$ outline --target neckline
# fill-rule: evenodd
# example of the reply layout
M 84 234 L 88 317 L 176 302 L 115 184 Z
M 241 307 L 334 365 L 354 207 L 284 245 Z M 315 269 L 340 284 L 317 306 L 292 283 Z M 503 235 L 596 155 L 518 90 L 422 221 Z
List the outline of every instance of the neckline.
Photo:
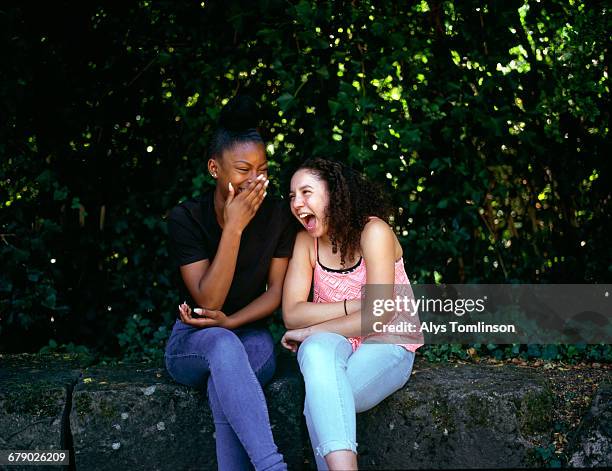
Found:
M 317 262 L 320 267 L 325 271 L 335 273 L 350 273 L 356 270 L 360 266 L 362 261 L 362 257 L 360 257 L 357 263 L 353 266 L 348 268 L 342 269 L 334 269 L 324 266 L 319 260 L 317 256 Z
M 324 270 L 328 272 L 337 273 L 349 273 L 355 271 L 361 264 L 364 257 L 360 256 L 356 264 L 352 266 L 347 268 L 335 269 L 327 267 L 320 262 L 318 248 L 318 238 L 315 238 L 315 242 L 316 260 L 319 266 Z

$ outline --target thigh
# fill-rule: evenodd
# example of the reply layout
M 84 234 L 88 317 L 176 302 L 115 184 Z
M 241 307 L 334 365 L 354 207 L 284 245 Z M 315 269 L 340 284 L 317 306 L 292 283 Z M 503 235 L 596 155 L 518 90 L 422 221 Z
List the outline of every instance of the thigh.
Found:
M 196 329 L 177 321 L 174 326 L 166 347 L 165 356 L 166 369 L 173 379 L 179 383 L 194 387 L 205 387 L 207 376 L 210 371 L 208 361 L 205 357 L 204 353 L 198 348 L 199 340 L 207 336 Z
M 306 370 L 320 371 L 319 368 L 329 368 L 334 369 L 337 364 L 343 367 L 346 366 L 346 362 L 352 352 L 352 348 L 350 342 L 343 336 L 335 333 L 327 332 L 322 332 L 310 336 L 300 345 L 297 356 L 299 364 L 303 374 L 306 374 Z
M 249 360 L 251 367 L 261 384 L 266 384 L 272 377 L 274 373 L 276 365 L 276 360 L 274 352 L 274 342 L 271 334 L 267 328 L 248 328 L 244 329 L 238 329 L 234 331 L 243 344 Z
M 215 361 L 213 357 L 219 357 L 214 350 L 228 345 L 233 337 L 236 343 L 240 342 L 238 338 L 233 332 L 217 327 L 198 329 L 177 321 L 174 327 L 165 352 L 165 361 L 168 372 L 178 383 L 200 388 L 205 386 L 210 369 L 210 361 Z
M 388 396 L 405 385 L 411 373 L 415 354 L 395 344 L 361 344 L 348 360 L 347 375 L 352 388 L 357 412 L 361 412 L 372 408 Z

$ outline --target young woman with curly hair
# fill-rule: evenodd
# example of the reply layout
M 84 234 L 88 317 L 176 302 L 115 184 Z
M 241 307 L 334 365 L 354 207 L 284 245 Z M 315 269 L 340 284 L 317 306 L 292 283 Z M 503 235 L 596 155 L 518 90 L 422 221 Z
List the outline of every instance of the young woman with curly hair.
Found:
M 415 343 L 366 343 L 362 324 L 361 293 L 363 285 L 384 285 L 391 288 L 390 298 L 396 286 L 410 287 L 402 259 L 402 249 L 393 231 L 386 221 L 392 212 L 382 191 L 357 172 L 339 163 L 317 158 L 306 161 L 292 177 L 290 193 L 291 211 L 306 229 L 298 234 L 283 290 L 283 318 L 288 330 L 282 340 L 283 346 L 298 353 L 298 361 L 306 384 L 306 395 L 304 411 L 318 469 L 357 469 L 356 413 L 370 409 L 406 383 L 411 373 L 416 349 L 422 345 L 418 336 Z M 313 284 L 313 302 L 307 302 Z

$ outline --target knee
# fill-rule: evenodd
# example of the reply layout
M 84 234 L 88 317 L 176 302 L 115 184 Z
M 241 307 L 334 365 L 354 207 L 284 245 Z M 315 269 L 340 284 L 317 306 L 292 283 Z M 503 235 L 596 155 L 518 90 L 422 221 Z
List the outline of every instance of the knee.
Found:
M 318 369 L 327 366 L 333 366 L 336 361 L 336 352 L 339 344 L 347 340 L 338 334 L 325 332 L 309 336 L 300 346 L 298 352 L 298 362 L 303 373 L 312 366 Z
M 356 394 L 354 395 L 355 411 L 357 413 L 361 413 L 366 411 L 372 408 L 373 406 L 370 402 L 368 397 L 364 397 L 363 395 Z
M 207 352 L 207 357 L 214 361 L 214 357 L 222 356 L 223 361 L 228 361 L 239 356 L 241 351 L 244 352 L 244 348 L 240 340 L 234 332 L 225 328 L 211 327 L 210 328 L 202 329 L 199 342 L 203 350 Z

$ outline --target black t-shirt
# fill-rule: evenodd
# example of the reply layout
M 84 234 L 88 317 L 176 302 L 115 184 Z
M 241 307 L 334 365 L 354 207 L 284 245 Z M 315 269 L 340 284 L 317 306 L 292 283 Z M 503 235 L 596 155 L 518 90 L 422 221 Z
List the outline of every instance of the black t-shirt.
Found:
M 230 315 L 244 307 L 265 292 L 271 259 L 291 256 L 296 233 L 296 225 L 286 202 L 268 196 L 263 202 L 256 214 L 243 231 L 241 238 L 234 276 L 231 286 L 222 309 L 225 314 Z M 180 266 L 207 259 L 212 263 L 220 241 L 222 230 L 217 221 L 214 209 L 214 191 L 210 190 L 200 197 L 183 202 L 171 211 L 168 220 L 169 248 L 174 272 L 178 277 L 178 283 L 181 297 L 177 304 L 185 299 L 192 308 L 196 306 L 183 281 L 179 270 Z

